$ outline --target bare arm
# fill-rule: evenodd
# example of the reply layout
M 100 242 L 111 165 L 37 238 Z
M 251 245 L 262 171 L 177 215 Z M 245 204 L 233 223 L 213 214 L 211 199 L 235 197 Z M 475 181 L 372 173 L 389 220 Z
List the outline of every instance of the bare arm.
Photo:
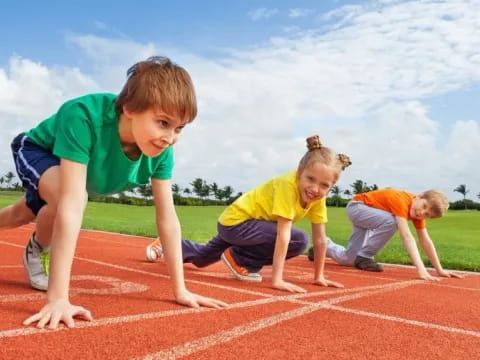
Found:
M 416 242 L 408 226 L 408 222 L 406 218 L 396 216 L 397 226 L 401 240 L 405 247 L 408 253 L 411 258 L 413 263 L 416 267 L 420 278 L 427 280 L 437 280 L 439 279 L 430 275 L 427 271 L 420 256 Z
M 291 234 L 292 221 L 286 218 L 278 217 L 277 222 L 277 235 L 273 259 L 272 280 L 272 286 L 277 289 L 286 290 L 292 292 L 306 292 L 306 290 L 292 283 L 287 282 L 283 280 L 284 266 L 290 240 Z
M 79 315 L 88 320 L 92 319 L 90 312 L 84 308 L 72 305 L 69 301 L 69 287 L 71 268 L 86 201 L 86 165 L 61 158 L 60 169 L 60 180 L 59 199 L 53 228 L 51 244 L 51 256 L 49 280 L 49 285 L 47 295 L 47 303 L 40 312 L 25 320 L 25 325 L 38 321 L 37 327 L 42 328 L 48 324 L 51 329 L 56 328 L 61 320 L 69 327 L 74 327 L 73 317 Z
M 318 285 L 326 286 L 339 287 L 343 287 L 343 285 L 339 283 L 327 280 L 324 275 L 325 260 L 326 256 L 327 243 L 327 239 L 325 227 L 325 224 L 312 224 L 312 239 L 314 250 L 314 267 L 315 271 L 314 276 L 314 283 Z
M 463 276 L 452 272 L 446 271 L 443 268 L 438 257 L 434 244 L 430 237 L 426 228 L 421 229 L 417 229 L 417 235 L 420 243 L 425 252 L 429 258 L 432 264 L 440 276 L 449 277 L 462 278 Z
M 227 306 L 226 303 L 210 298 L 205 297 L 189 292 L 186 288 L 184 278 L 182 253 L 181 244 L 181 227 L 175 210 L 171 188 L 171 180 L 152 179 L 152 187 L 156 212 L 156 218 L 158 234 L 161 242 L 168 271 L 171 277 L 174 295 L 177 302 L 183 305 L 194 307 L 205 306 L 218 308 Z

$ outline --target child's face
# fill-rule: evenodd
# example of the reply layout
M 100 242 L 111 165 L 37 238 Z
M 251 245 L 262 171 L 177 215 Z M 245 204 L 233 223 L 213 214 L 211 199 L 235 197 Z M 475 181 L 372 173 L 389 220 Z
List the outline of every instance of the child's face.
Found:
M 430 205 L 427 200 L 419 196 L 416 196 L 413 200 L 410 209 L 410 216 L 412 219 L 421 220 L 429 218 L 432 216 L 431 208 Z
M 318 200 L 326 196 L 330 189 L 335 184 L 337 177 L 337 173 L 334 169 L 319 162 L 315 162 L 303 170 L 299 177 L 298 184 L 299 182 L 299 190 L 302 201 L 305 205 L 313 201 Z
M 124 112 L 131 120 L 132 128 L 131 126 L 132 134 L 136 144 L 143 154 L 153 157 L 158 155 L 169 146 L 174 144 L 178 139 L 182 130 L 186 124 L 184 120 L 175 115 L 169 114 L 157 109 L 149 109 L 142 112 Z

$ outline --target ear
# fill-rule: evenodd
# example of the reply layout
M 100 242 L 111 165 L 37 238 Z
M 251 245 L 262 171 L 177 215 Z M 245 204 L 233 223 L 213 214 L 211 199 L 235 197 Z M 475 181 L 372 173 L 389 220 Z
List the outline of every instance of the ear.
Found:
M 122 110 L 123 114 L 125 114 L 128 118 L 129 116 L 129 118 L 133 116 L 133 112 L 130 112 L 127 108 L 125 104 L 122 106 Z

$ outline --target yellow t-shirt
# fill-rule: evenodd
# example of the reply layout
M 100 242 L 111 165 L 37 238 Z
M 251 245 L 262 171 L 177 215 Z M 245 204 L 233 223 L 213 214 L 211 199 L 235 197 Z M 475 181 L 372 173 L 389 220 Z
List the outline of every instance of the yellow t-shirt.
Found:
M 273 178 L 244 194 L 224 210 L 219 219 L 220 223 L 225 226 L 229 226 L 236 225 L 246 220 L 253 219 L 271 221 L 276 221 L 278 216 L 291 220 L 294 222 L 301 218 L 305 217 L 315 224 L 326 223 L 327 219 L 326 198 L 319 199 L 308 204 L 305 209 L 301 206 L 297 180 L 296 171 L 294 170 L 280 176 Z

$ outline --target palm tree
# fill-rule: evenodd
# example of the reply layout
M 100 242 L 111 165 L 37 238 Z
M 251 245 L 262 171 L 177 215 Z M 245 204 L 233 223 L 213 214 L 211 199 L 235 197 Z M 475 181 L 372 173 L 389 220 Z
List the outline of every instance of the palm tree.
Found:
M 11 182 L 15 176 L 13 172 L 9 171 L 5 176 L 5 182 L 7 186 L 7 188 L 10 188 L 10 184 Z
M 378 185 L 376 184 L 371 185 L 373 186 L 368 187 L 368 191 L 374 191 L 379 189 Z
M 179 195 L 179 194 L 181 191 L 181 189 L 179 185 L 175 183 L 173 184 L 172 185 L 172 192 L 177 195 Z
M 358 194 L 363 193 L 369 191 L 369 188 L 365 182 L 361 180 L 357 179 L 354 183 L 350 185 L 353 189 L 353 193 L 356 194 Z
M 463 195 L 463 199 L 465 207 L 466 210 L 467 208 L 466 199 L 466 195 L 469 191 L 466 186 L 465 184 L 462 184 L 458 186 L 452 191 L 461 193 Z
M 216 182 L 212 182 L 214 183 L 210 184 L 210 188 L 211 192 L 216 199 L 220 200 L 219 197 L 219 188 Z
M 195 193 L 198 197 L 202 197 L 202 193 L 204 186 L 205 182 L 204 180 L 200 178 L 196 178 L 190 185 L 192 186 L 193 193 Z
M 231 186 L 227 185 L 222 190 L 223 199 L 226 199 L 227 201 L 227 202 L 231 200 L 232 195 L 234 191 L 234 190 Z
M 151 184 L 146 184 L 138 186 L 137 190 L 140 195 L 147 199 L 150 199 L 153 195 L 152 187 Z
M 342 191 L 338 185 L 334 185 L 331 189 L 330 191 L 333 195 L 332 198 L 334 198 L 336 208 L 337 207 L 339 206 L 339 202 L 341 198 L 340 195 L 342 192 Z
M 351 191 L 347 189 L 345 190 L 344 190 L 343 194 L 350 198 L 352 195 Z

